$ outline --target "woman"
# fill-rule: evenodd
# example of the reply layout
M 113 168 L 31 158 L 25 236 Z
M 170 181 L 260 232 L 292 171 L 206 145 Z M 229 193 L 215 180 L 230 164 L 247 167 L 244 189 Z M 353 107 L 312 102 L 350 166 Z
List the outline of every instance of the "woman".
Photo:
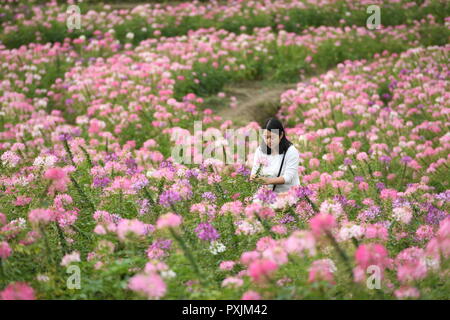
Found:
M 277 193 L 286 192 L 291 187 L 299 184 L 298 165 L 299 167 L 299 152 L 291 142 L 287 139 L 283 125 L 277 118 L 269 118 L 266 122 L 263 128 L 263 140 L 260 146 L 255 150 L 254 159 L 250 180 L 258 179 L 262 184 L 267 185 Z M 280 167 L 283 161 L 283 164 L 280 171 Z M 258 177 L 255 175 L 259 172 Z

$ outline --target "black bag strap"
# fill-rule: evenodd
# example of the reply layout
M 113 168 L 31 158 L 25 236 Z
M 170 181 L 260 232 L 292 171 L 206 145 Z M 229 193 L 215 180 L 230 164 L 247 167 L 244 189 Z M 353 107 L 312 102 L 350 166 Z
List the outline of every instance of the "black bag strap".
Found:
M 287 151 L 288 150 L 286 150 L 283 155 L 282 161 L 280 167 L 277 177 L 279 177 L 281 173 L 282 169 L 282 168 L 284 161 Z M 275 184 L 274 183 L 272 191 L 274 191 L 277 185 Z

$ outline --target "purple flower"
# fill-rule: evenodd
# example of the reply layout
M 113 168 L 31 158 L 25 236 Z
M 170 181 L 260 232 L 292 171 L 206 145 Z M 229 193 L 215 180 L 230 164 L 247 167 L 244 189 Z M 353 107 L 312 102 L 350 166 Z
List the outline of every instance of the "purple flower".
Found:
M 382 95 L 382 98 L 385 100 L 390 100 L 391 96 L 390 94 L 386 93 Z
M 395 80 L 391 82 L 388 87 L 390 88 L 388 89 L 393 89 L 397 87 L 397 81 Z
M 262 188 L 257 194 L 257 198 L 263 202 L 264 203 L 271 204 L 275 202 L 276 200 L 276 194 L 274 191 L 264 188 Z
M 150 245 L 149 249 L 161 249 L 165 250 L 170 249 L 170 248 L 172 244 L 172 240 L 168 239 L 157 239 Z
M 371 207 L 365 210 L 358 215 L 358 218 L 362 220 L 372 220 L 378 217 L 381 211 L 380 207 L 378 206 L 371 206 Z
M 313 194 L 313 193 L 309 188 L 304 186 L 301 186 L 296 189 L 295 194 L 298 198 L 304 198 Z
M 380 156 L 379 159 L 381 162 L 388 164 L 391 162 L 392 158 L 388 156 L 384 155 L 382 156 Z
M 181 195 L 178 192 L 170 190 L 165 190 L 167 191 L 162 192 L 160 196 L 159 197 L 159 203 L 164 206 L 166 207 L 170 207 L 173 204 L 182 199 Z
M 279 222 L 283 224 L 287 224 L 290 223 L 295 222 L 295 218 L 288 214 L 286 214 L 286 215 L 282 217 L 279 221 Z
M 401 76 L 402 75 L 406 74 L 410 72 L 408 69 L 402 69 L 400 72 Z
M 392 204 L 394 208 L 403 207 L 411 207 L 411 202 L 404 198 L 398 198 L 394 200 Z
M 185 174 L 186 178 L 196 177 L 198 176 L 198 172 L 194 170 L 189 169 L 187 170 L 186 170 Z
M 172 162 L 170 161 L 165 160 L 161 162 L 159 168 L 160 169 L 164 168 L 168 168 L 169 170 L 173 172 L 176 171 L 176 168 L 174 167 Z
M 385 184 L 381 182 L 377 182 L 375 185 L 377 189 L 381 191 L 381 190 L 385 189 Z
M 412 158 L 408 156 L 403 156 L 405 157 L 402 157 L 400 161 L 405 164 L 410 163 L 408 162 L 412 161 Z
M 105 162 L 114 161 L 115 161 L 119 158 L 118 157 L 115 153 L 111 152 L 108 152 L 106 156 L 105 157 Z
M 450 190 L 446 190 L 445 192 L 440 193 L 435 196 L 436 199 L 439 200 L 446 202 L 449 202 L 450 200 Z
M 73 138 L 72 137 L 69 133 L 61 133 L 58 138 L 60 142 L 61 141 L 69 141 Z
M 249 176 L 251 172 L 250 170 L 243 165 L 242 165 L 237 169 L 236 173 L 244 176 Z
M 111 181 L 111 179 L 107 177 L 94 177 L 93 182 L 93 186 L 96 187 L 104 187 L 108 186 Z
M 344 161 L 344 165 L 350 166 L 352 164 L 352 160 L 349 158 L 345 158 Z
M 450 215 L 444 211 L 440 210 L 432 205 L 429 205 L 428 212 L 427 216 L 426 216 L 425 220 L 427 224 L 432 224 L 437 225 L 443 220 Z
M 142 215 L 146 214 L 148 212 L 150 204 L 150 201 L 147 199 L 142 199 L 137 201 L 139 205 L 139 214 Z
M 364 177 L 360 176 L 355 176 L 354 178 L 355 182 L 364 182 Z
M 340 203 L 342 207 L 351 206 L 356 206 L 350 202 L 345 196 L 341 195 L 335 195 L 332 199 Z
M 133 190 L 138 191 L 142 189 L 148 184 L 148 181 L 145 177 L 134 182 L 132 186 Z
M 202 240 L 207 241 L 213 241 L 217 240 L 220 236 L 218 232 L 211 224 L 207 223 L 201 223 L 196 227 L 195 232 L 197 233 L 197 237 Z
M 129 159 L 126 159 L 125 163 L 128 169 L 127 170 L 127 174 L 132 175 L 136 173 L 137 171 L 137 164 L 136 160 L 132 158 L 127 158 Z
M 202 198 L 206 200 L 208 200 L 215 201 L 217 197 L 216 196 L 214 193 L 210 192 L 205 192 L 202 194 Z

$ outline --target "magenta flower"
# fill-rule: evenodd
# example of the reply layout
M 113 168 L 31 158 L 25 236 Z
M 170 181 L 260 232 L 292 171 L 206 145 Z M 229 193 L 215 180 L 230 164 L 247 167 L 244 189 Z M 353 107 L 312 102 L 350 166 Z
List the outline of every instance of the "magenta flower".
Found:
M 3 291 L 0 291 L 0 300 L 34 300 L 36 299 L 34 289 L 27 284 L 28 283 L 20 282 L 10 283 Z
M 195 229 L 198 238 L 204 241 L 213 241 L 217 240 L 220 236 L 218 232 L 211 224 L 207 223 L 200 223 Z

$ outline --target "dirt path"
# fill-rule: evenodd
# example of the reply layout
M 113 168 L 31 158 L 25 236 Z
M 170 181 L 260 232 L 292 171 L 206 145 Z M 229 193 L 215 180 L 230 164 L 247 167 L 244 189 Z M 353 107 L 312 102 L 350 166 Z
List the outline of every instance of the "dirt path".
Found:
M 242 126 L 247 124 L 252 121 L 256 121 L 262 125 L 266 119 L 276 114 L 280 106 L 280 97 L 283 92 L 296 87 L 296 84 L 269 84 L 257 81 L 239 84 L 234 84 L 231 86 L 225 87 L 223 91 L 229 96 L 235 96 L 237 104 L 236 108 L 232 108 L 228 106 L 220 108 L 217 112 L 224 120 L 232 120 L 235 127 L 236 126 Z

